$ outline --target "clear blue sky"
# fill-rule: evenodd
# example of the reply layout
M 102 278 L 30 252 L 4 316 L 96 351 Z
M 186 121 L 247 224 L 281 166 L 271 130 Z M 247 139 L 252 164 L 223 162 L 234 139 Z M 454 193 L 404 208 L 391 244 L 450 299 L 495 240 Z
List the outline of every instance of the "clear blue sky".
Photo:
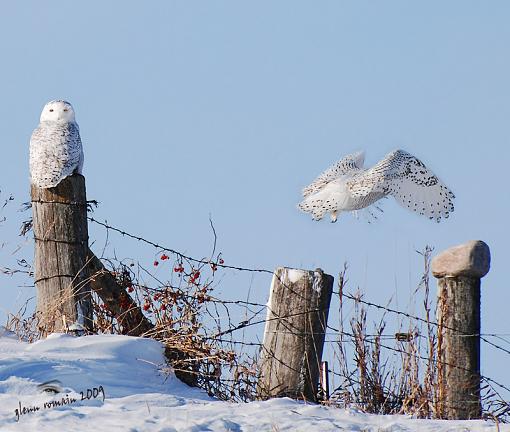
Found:
M 269 268 L 283 265 L 312 269 L 319 266 L 335 276 L 347 260 L 349 264 L 349 289 L 362 288 L 369 298 L 382 303 L 393 296 L 393 305 L 408 311 L 408 297 L 419 281 L 423 260 L 414 252 L 428 244 L 440 250 L 474 238 L 488 242 L 493 255 L 492 270 L 482 283 L 482 326 L 484 332 L 510 333 L 508 321 L 508 216 L 510 209 L 507 174 L 510 160 L 510 3 L 503 1 L 387 2 L 341 1 L 292 1 L 273 2 L 123 1 L 44 1 L 4 2 L 0 18 L 1 145 L 0 180 L 1 197 L 12 192 L 18 203 L 29 200 L 28 141 L 45 101 L 61 97 L 73 102 L 84 145 L 88 197 L 102 202 L 95 216 L 198 257 L 208 255 L 212 242 L 208 219 L 211 213 L 218 235 L 218 246 L 229 264 Z M 368 166 L 395 148 L 402 148 L 421 158 L 457 195 L 455 213 L 440 225 L 402 209 L 392 200 L 385 200 L 382 219 L 371 225 L 344 214 L 336 224 L 316 223 L 296 209 L 302 187 L 339 158 L 352 151 L 364 149 Z M 226 273 L 220 294 L 230 298 L 245 298 L 249 287 L 253 298 L 266 300 L 270 280 Z M 2 265 L 21 240 L 15 236 L 19 220 L 29 216 L 6 209 L 7 222 L 0 225 Z M 34 293 L 30 288 L 18 288 L 15 279 L 0 277 L 0 302 L 3 315 Z M 507 358 L 484 344 L 482 372 L 510 385 Z M 153 251 L 112 236 L 110 252 L 151 263 Z M 91 226 L 91 237 L 99 251 L 104 242 L 104 232 Z M 32 244 L 28 241 L 15 256 L 32 260 Z

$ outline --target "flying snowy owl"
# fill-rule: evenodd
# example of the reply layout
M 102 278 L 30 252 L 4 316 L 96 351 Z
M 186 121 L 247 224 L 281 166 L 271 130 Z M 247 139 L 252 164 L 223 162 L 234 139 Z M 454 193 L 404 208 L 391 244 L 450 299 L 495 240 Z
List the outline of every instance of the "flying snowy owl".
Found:
M 55 100 L 47 103 L 41 113 L 39 126 L 33 131 L 30 142 L 30 171 L 31 183 L 41 188 L 49 188 L 57 186 L 60 181 L 74 173 L 81 173 L 84 159 L 78 124 L 75 120 L 75 114 L 72 106 L 69 102 L 62 100 Z
M 443 218 L 447 218 L 454 209 L 452 201 L 455 196 L 421 161 L 412 155 L 402 150 L 395 150 L 370 169 L 363 169 L 364 157 L 364 152 L 349 154 L 324 172 L 308 186 L 303 189 L 304 200 L 297 206 L 305 212 L 312 213 L 314 221 L 322 219 L 326 213 L 330 213 L 332 222 L 336 222 L 339 212 L 354 211 L 368 207 L 380 199 L 389 195 L 393 196 L 399 204 L 438 222 Z

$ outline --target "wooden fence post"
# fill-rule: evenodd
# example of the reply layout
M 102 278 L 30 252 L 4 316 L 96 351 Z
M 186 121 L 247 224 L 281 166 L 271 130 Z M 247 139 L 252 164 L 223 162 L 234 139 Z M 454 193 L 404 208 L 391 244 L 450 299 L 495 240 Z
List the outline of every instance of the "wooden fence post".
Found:
M 262 399 L 273 397 L 288 397 L 316 401 L 317 397 L 321 361 L 334 278 L 321 270 L 307 271 L 280 267 L 276 269 L 272 282 L 263 345 L 261 355 L 261 372 L 257 385 L 257 396 Z
M 126 291 L 126 287 L 121 287 L 111 272 L 104 267 L 100 259 L 95 256 L 92 251 L 88 250 L 87 262 L 87 266 L 90 276 L 90 287 L 101 299 L 108 309 L 116 319 L 120 326 L 120 333 L 132 336 L 142 336 L 148 334 L 154 328 L 154 324 L 147 318 L 143 314 L 140 307 L 136 302 Z
M 89 284 L 89 272 L 87 268 L 88 236 L 85 178 L 76 174 L 64 179 L 55 188 L 43 189 L 32 185 L 31 190 L 33 217 L 33 226 L 35 242 L 35 283 L 37 291 L 37 312 L 39 316 L 39 327 L 43 335 L 53 332 L 62 332 L 74 327 L 87 329 L 92 329 L 92 307 Z
M 449 419 L 475 419 L 481 417 L 480 378 L 480 279 L 488 273 L 490 266 L 490 249 L 483 241 L 471 241 L 442 252 L 432 260 L 432 273 L 438 280 L 438 373 L 440 394 L 439 401 L 442 415 Z

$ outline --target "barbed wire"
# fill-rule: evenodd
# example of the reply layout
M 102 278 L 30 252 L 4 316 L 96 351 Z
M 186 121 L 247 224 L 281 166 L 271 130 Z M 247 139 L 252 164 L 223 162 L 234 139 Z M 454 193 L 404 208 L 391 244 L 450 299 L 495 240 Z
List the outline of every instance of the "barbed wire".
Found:
M 366 335 L 365 341 L 371 344 L 376 344 L 385 349 L 414 357 L 421 360 L 428 361 L 431 359 L 416 353 L 412 353 L 408 351 L 383 344 L 379 340 L 390 339 L 399 340 L 397 335 L 374 334 L 376 335 Z M 281 316 L 275 316 L 271 318 L 252 322 L 246 320 L 235 327 L 210 337 L 214 340 L 221 336 L 232 333 L 240 329 L 270 321 L 296 317 L 307 314 L 311 312 L 317 312 L 321 310 L 317 309 Z M 327 326 L 329 329 L 334 330 L 336 335 L 340 336 L 342 342 L 351 341 L 356 336 L 352 333 L 329 326 Z M 509 387 L 485 375 L 480 374 L 481 379 L 494 384 L 510 393 Z M 292 332 L 287 329 L 284 331 L 275 331 L 275 333 L 286 333 L 298 336 L 303 336 L 307 334 L 311 334 L 324 335 L 328 332 L 303 333 L 305 332 Z M 459 365 L 434 359 L 435 363 L 439 363 L 443 365 L 471 372 L 471 370 Z M 246 345 L 263 346 L 263 344 L 240 341 L 225 340 L 225 342 Z M 324 341 L 330 343 L 337 343 L 337 341 Z M 342 339 L 343 335 L 351 339 Z M 368 338 L 373 336 L 373 339 Z
M 389 346 L 379 341 L 386 335 L 383 334 L 379 335 L 363 335 L 366 336 L 376 336 L 372 338 L 363 337 L 363 341 L 400 354 L 404 354 L 425 361 L 430 361 L 431 359 L 420 354 Z M 326 343 L 350 342 L 354 344 L 353 340 L 357 337 L 352 333 L 332 327 L 328 326 L 329 329 L 335 330 L 337 335 L 342 339 L 338 340 L 325 340 Z M 263 347 L 263 344 L 250 342 L 232 340 L 217 338 L 218 334 L 207 338 L 230 344 L 239 344 L 243 345 Z M 510 393 L 510 387 L 507 386 L 485 375 L 480 374 L 480 379 L 494 384 Z M 460 365 L 435 359 L 433 361 L 437 363 L 470 372 L 473 372 L 469 369 Z M 274 333 L 290 334 L 298 336 L 303 336 L 309 334 L 322 335 L 326 333 L 322 332 L 309 333 L 299 332 L 294 332 L 287 330 L 283 331 L 275 331 Z M 279 317 L 275 317 L 269 320 L 275 320 L 295 317 L 309 312 L 303 312 Z M 259 324 L 266 321 L 255 322 L 249 325 Z M 227 333 L 230 331 L 226 331 L 222 335 Z M 231 330 L 234 331 L 238 329 L 236 328 Z M 392 338 L 398 340 L 394 337 Z
M 510 350 L 496 344 L 486 338 L 486 336 L 493 336 L 495 337 L 507 334 L 489 333 L 466 333 L 456 328 L 450 327 L 444 324 L 440 324 L 434 321 L 427 320 L 423 318 L 401 311 L 371 302 L 364 300 L 358 296 L 347 293 L 341 293 L 337 291 L 334 291 L 335 294 L 340 295 L 356 302 L 359 302 L 368 306 L 399 315 L 438 327 L 456 332 L 460 337 L 480 337 L 480 339 L 489 345 L 507 354 L 510 354 Z
M 102 222 L 92 217 L 88 216 L 88 220 L 108 230 L 114 231 L 123 236 L 133 239 L 174 255 L 183 260 L 200 264 L 213 264 L 219 268 L 256 273 L 275 274 L 272 270 L 261 268 L 253 268 L 217 263 L 212 260 L 194 258 L 176 250 L 113 226 L 106 222 Z M 376 308 L 430 325 L 443 328 L 454 331 L 464 337 L 478 337 L 487 344 L 507 354 L 510 354 L 510 350 L 496 344 L 485 337 L 497 337 L 508 336 L 508 333 L 494 333 L 467 334 L 459 329 L 452 328 L 439 323 L 416 316 L 409 313 L 368 301 L 348 293 L 334 291 L 335 294 L 363 304 L 367 306 Z M 261 320 L 250 322 L 253 317 L 242 321 L 229 329 L 218 333 L 207 338 L 230 344 L 237 344 L 257 346 L 262 346 L 262 344 L 250 342 L 226 340 L 220 337 L 251 326 L 265 323 L 268 321 L 293 317 L 312 312 L 314 310 L 308 310 L 303 312 Z M 417 354 L 412 354 L 407 351 L 385 345 L 376 340 L 366 339 L 367 343 L 378 343 L 380 347 L 396 352 L 408 355 L 413 355 L 422 360 L 429 360 L 428 358 Z M 221 303 L 228 304 L 248 305 L 262 307 L 267 307 L 267 305 L 239 300 L 222 301 L 218 299 L 213 299 Z M 510 392 L 510 388 L 489 377 L 480 374 L 480 378 Z M 354 335 L 338 329 L 330 328 L 336 331 L 338 335 L 353 337 Z M 397 335 L 375 335 L 378 337 L 389 339 L 398 339 Z M 443 362 L 443 364 L 453 367 L 464 368 L 461 366 L 449 364 Z
M 107 229 L 118 233 L 123 236 L 131 238 L 138 241 L 149 245 L 161 250 L 161 251 L 168 252 L 182 259 L 199 264 L 213 264 L 217 267 L 234 270 L 248 272 L 273 274 L 272 271 L 265 269 L 250 268 L 217 263 L 211 260 L 200 259 L 189 256 L 176 250 L 151 241 L 139 236 L 131 234 L 124 230 L 120 229 L 108 224 L 107 222 L 102 222 L 88 216 L 88 220 Z
M 373 341 L 367 339 L 367 343 L 368 342 L 372 344 L 378 343 L 382 347 L 389 350 L 405 354 L 409 356 L 413 356 L 417 358 L 422 360 L 429 361 L 430 359 L 416 353 L 411 353 L 407 351 L 392 347 Z M 510 394 L 510 388 L 487 376 L 480 374 L 480 378 L 490 382 L 509 392 Z M 463 370 L 468 372 L 472 372 L 471 370 L 465 367 L 447 362 L 441 361 L 436 359 L 435 362 L 447 366 Z
M 116 232 L 122 235 L 144 243 L 154 247 L 162 251 L 171 253 L 183 259 L 200 264 L 213 264 L 217 267 L 247 272 L 264 273 L 273 275 L 274 271 L 263 268 L 253 268 L 217 263 L 211 260 L 200 259 L 189 256 L 172 248 L 167 247 L 137 235 L 128 232 L 122 229 L 111 225 L 106 222 L 102 222 L 92 217 L 88 216 L 88 220 L 101 226 L 108 230 Z M 368 301 L 348 293 L 341 293 L 333 290 L 333 294 L 340 295 L 347 298 L 391 313 L 396 314 L 428 324 L 439 326 L 439 323 L 432 321 L 427 321 L 426 319 L 393 308 Z M 503 336 L 510 336 L 510 333 L 492 333 L 464 334 L 461 330 L 442 325 L 442 327 L 462 334 L 464 336 L 481 336 L 479 337 L 490 336 L 494 337 Z M 224 303 L 239 304 L 249 304 L 253 306 L 267 306 L 259 303 L 252 303 L 239 300 L 232 300 L 228 301 L 220 300 Z M 484 340 L 490 344 L 492 342 Z M 510 355 L 510 350 L 506 352 Z

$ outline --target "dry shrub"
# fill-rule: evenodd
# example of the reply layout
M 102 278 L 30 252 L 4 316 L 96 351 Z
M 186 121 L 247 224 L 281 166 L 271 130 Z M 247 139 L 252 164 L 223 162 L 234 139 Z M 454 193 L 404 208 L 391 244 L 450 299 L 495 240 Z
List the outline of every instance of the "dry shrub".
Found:
M 243 355 L 241 350 L 221 338 L 239 326 L 231 324 L 229 304 L 214 297 L 214 276 L 222 260 L 220 254 L 209 260 L 194 261 L 178 255 L 175 262 L 162 250 L 151 266 L 143 266 L 138 263 L 109 260 L 109 266 L 118 283 L 133 300 L 132 304 L 120 304 L 121 308 L 139 307 L 150 320 L 152 327 L 143 335 L 163 342 L 169 365 L 184 382 L 204 388 L 211 395 L 225 400 L 248 401 L 255 399 L 255 382 L 258 371 L 256 358 Z M 387 334 L 387 314 L 396 312 L 388 308 L 370 332 L 367 323 L 367 315 L 372 305 L 364 301 L 361 292 L 353 296 L 344 296 L 346 268 L 339 277 L 339 338 L 335 352 L 336 362 L 335 369 L 342 382 L 325 403 L 330 405 L 355 406 L 371 413 L 386 414 L 408 414 L 422 418 L 444 418 L 445 385 L 441 364 L 438 360 L 443 348 L 441 333 L 437 331 L 447 313 L 441 301 L 436 312 L 438 322 L 434 324 L 433 303 L 430 299 L 429 276 L 431 249 L 427 247 L 422 254 L 424 259 L 424 274 L 414 297 L 422 296 L 423 318 L 418 320 L 411 315 L 399 314 L 408 318 L 393 334 Z M 124 334 L 125 330 L 115 314 L 94 293 L 94 331 L 98 333 Z M 6 327 L 16 333 L 20 338 L 31 342 L 40 338 L 36 314 L 27 315 L 27 306 L 14 315 L 10 315 Z M 488 381 L 482 387 L 486 417 L 504 421 L 510 416 L 510 406 Z M 354 301 L 354 314 L 348 322 L 349 329 L 344 329 L 344 303 L 347 299 Z M 17 269 L 2 268 L 1 272 L 10 275 L 21 273 L 31 276 L 30 269 L 20 260 Z M 163 269 L 170 280 L 163 281 L 156 274 L 154 268 Z
M 372 304 L 364 302 L 362 292 L 349 297 L 354 303 L 354 312 L 350 322 L 350 331 L 343 332 L 353 346 L 354 364 L 350 362 L 343 345 L 338 356 L 339 363 L 337 367 L 342 383 L 332 396 L 334 401 L 343 405 L 354 404 L 367 412 L 381 414 L 408 414 L 422 418 L 441 418 L 440 406 L 439 402 L 443 396 L 444 392 L 437 364 L 437 350 L 441 348 L 436 336 L 436 327 L 432 324 L 429 282 L 429 268 L 432 249 L 427 247 L 423 253 L 425 270 L 418 288 L 414 293 L 414 297 L 423 292 L 423 302 L 424 318 L 418 322 L 413 316 L 403 313 L 399 316 L 407 316 L 407 324 L 402 323 L 396 332 L 385 335 L 387 315 L 394 312 L 391 308 L 377 305 L 384 313 L 378 322 L 374 324 L 372 334 L 367 331 L 367 308 Z M 343 323 L 343 311 L 345 283 L 345 268 L 339 279 L 340 309 L 340 318 Z
M 248 401 L 254 399 L 255 378 L 256 374 L 255 361 L 249 358 L 243 358 L 233 349 L 224 344 L 221 338 L 222 326 L 233 327 L 228 319 L 228 310 L 222 301 L 213 297 L 214 277 L 218 267 L 223 261 L 219 255 L 209 263 L 198 263 L 178 259 L 171 264 L 170 257 L 162 251 L 153 264 L 152 268 L 164 268 L 171 276 L 169 281 L 161 281 L 153 271 L 139 264 L 109 261 L 118 284 L 125 289 L 149 318 L 154 327 L 143 335 L 153 338 L 164 343 L 166 357 L 170 365 L 180 379 L 190 385 L 205 389 L 210 395 L 226 400 Z M 114 315 L 97 295 L 93 295 L 95 331 L 99 333 L 122 333 L 123 329 Z M 227 313 L 220 316 L 220 308 L 225 309 Z
M 345 294 L 345 267 L 339 278 L 340 332 L 341 338 L 335 351 L 336 362 L 334 374 L 341 379 L 341 384 L 334 391 L 328 403 L 343 406 L 355 406 L 369 413 L 384 414 L 406 414 L 421 418 L 433 418 L 440 419 L 445 417 L 445 391 L 447 383 L 444 377 L 443 366 L 441 362 L 443 345 L 441 328 L 448 313 L 445 302 L 439 297 L 435 310 L 430 295 L 429 276 L 432 248 L 426 247 L 422 254 L 424 262 L 424 272 L 418 287 L 414 292 L 410 303 L 414 304 L 418 297 L 422 297 L 422 317 L 417 317 L 407 313 L 365 301 L 361 292 L 354 295 Z M 484 417 L 499 422 L 506 422 L 510 417 L 510 405 L 496 389 L 492 381 L 482 378 L 482 400 L 484 407 Z M 382 318 L 374 324 L 371 335 L 367 327 L 367 313 L 372 307 L 383 311 Z M 346 298 L 354 302 L 353 314 L 350 320 L 350 329 L 346 330 L 342 327 L 345 313 L 344 309 Z M 386 334 L 388 314 L 394 323 L 397 315 L 404 318 L 396 332 Z M 352 348 L 354 363 L 350 359 L 346 346 Z
M 28 299 L 19 311 L 15 314 L 9 313 L 8 314 L 6 323 L 4 327 L 9 331 L 13 332 L 17 336 L 19 340 L 31 343 L 39 340 L 41 335 L 39 331 L 39 321 L 37 316 L 35 313 L 29 314 L 27 312 L 29 303 L 31 299 Z

